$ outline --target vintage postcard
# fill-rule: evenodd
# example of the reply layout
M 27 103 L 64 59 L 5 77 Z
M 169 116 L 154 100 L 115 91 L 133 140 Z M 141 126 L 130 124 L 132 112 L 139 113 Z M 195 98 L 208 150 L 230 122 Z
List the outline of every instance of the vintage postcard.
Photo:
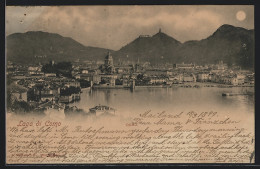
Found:
M 124 5 L 118 6 L 87 5 L 83 6 L 6 6 L 6 164 L 93 164 L 180 163 L 255 163 L 255 73 L 254 62 L 255 56 L 254 5 Z

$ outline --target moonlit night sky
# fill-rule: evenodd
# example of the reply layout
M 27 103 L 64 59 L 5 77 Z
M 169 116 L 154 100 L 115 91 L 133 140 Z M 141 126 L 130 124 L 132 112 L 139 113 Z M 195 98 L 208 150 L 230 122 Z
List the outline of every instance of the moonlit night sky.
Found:
M 42 6 L 29 6 L 25 7 L 13 6 L 6 7 L 6 35 L 19 32 L 23 33 L 29 31 L 42 31 L 46 32 L 57 33 L 63 36 L 70 37 L 86 46 L 92 46 L 112 49 L 117 50 L 132 41 L 140 35 L 152 35 L 158 32 L 159 28 L 165 33 L 182 42 L 190 40 L 200 40 L 206 38 L 216 31 L 217 28 L 224 24 L 228 24 L 249 29 L 254 29 L 254 6 L 246 5 L 176 5 L 165 5 L 143 6 L 134 5 L 136 6 Z

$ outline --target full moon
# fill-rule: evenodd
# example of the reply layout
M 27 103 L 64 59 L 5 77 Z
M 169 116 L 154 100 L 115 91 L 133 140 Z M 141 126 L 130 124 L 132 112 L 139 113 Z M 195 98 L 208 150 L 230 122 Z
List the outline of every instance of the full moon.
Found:
M 243 11 L 238 11 L 236 14 L 236 16 L 237 20 L 241 21 L 245 20 L 246 16 L 246 13 Z

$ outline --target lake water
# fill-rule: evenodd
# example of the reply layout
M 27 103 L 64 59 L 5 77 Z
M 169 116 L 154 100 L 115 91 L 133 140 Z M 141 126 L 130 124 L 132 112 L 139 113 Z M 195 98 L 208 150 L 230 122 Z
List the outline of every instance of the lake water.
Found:
M 169 113 L 173 112 L 173 113 L 193 111 L 201 112 L 208 111 L 216 111 L 222 113 L 233 115 L 236 113 L 241 114 L 253 116 L 254 112 L 254 96 L 250 95 L 229 96 L 225 97 L 222 96 L 222 93 L 226 92 L 231 93 L 240 93 L 248 91 L 253 92 L 254 88 L 239 87 L 227 88 L 208 87 L 196 88 L 191 88 L 174 87 L 170 88 L 138 88 L 131 92 L 129 89 L 106 89 L 90 90 L 84 91 L 81 95 L 81 100 L 78 102 L 72 103 L 69 105 L 73 105 L 83 109 L 86 111 L 95 106 L 100 104 L 109 106 L 116 109 L 117 115 L 127 117 L 133 115 L 139 114 L 144 112 L 150 110 L 154 112 L 160 112 L 165 111 Z

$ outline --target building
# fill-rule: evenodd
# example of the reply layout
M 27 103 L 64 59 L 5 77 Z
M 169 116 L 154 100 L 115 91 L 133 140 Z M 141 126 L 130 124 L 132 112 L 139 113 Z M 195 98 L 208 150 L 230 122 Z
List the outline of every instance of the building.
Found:
M 83 74 L 88 74 L 90 72 L 88 70 L 84 69 L 82 69 L 81 72 Z
M 72 93 L 74 94 L 67 95 L 63 95 L 59 97 L 59 102 L 62 103 L 70 103 L 80 99 L 80 93 Z
M 104 60 L 104 64 L 103 64 L 98 68 L 100 69 L 102 73 L 109 74 L 113 74 L 115 72 L 115 68 L 113 64 L 113 58 L 110 52 L 108 50 L 108 53 L 105 58 Z
M 139 38 L 148 38 L 152 36 L 149 35 L 140 35 Z
M 211 74 L 209 79 L 213 82 L 218 83 L 232 85 L 241 85 L 245 83 L 245 76 L 241 74 Z
M 17 101 L 23 101 L 27 102 L 27 92 L 13 92 L 12 94 L 15 98 Z
M 113 75 L 103 74 L 99 76 L 101 77 L 101 81 L 101 83 L 100 81 L 101 85 L 102 85 L 105 86 L 103 85 L 110 86 L 115 86 L 115 80 L 117 79 L 117 75 Z
M 242 74 L 236 74 L 236 77 L 239 85 L 242 84 L 246 83 L 245 82 L 245 78 L 246 76 Z
M 151 77 L 150 80 L 150 82 L 148 83 L 153 84 L 162 84 L 167 82 L 168 80 L 168 78 L 156 77 Z
M 221 73 L 225 71 L 225 69 L 226 71 L 228 67 L 227 64 L 224 64 L 223 61 L 221 61 L 217 64 L 212 66 L 211 72 L 214 73 L 219 73 L 220 72 Z
M 56 77 L 56 73 L 45 73 L 44 76 L 47 77 Z
M 98 84 L 101 82 L 101 75 L 95 74 L 78 74 L 74 76 L 77 80 L 78 79 L 89 81 L 92 81 L 93 83 Z
M 87 81 L 91 81 L 92 80 L 92 76 L 94 75 L 88 74 L 78 74 L 74 76 L 76 79 L 86 80 Z
M 162 76 L 172 75 L 172 72 L 167 70 L 153 69 L 149 69 L 151 70 L 146 70 L 145 74 L 149 76 L 159 76 L 164 75 Z
M 123 73 L 129 73 L 133 72 L 133 67 L 128 65 L 122 65 L 118 66 L 115 66 L 115 69 L 116 73 L 122 74 Z
M 99 75 L 93 75 L 92 78 L 93 83 L 95 84 L 99 84 L 101 81 L 101 76 Z
M 73 86 L 74 87 L 80 87 L 80 82 L 76 81 L 65 81 L 67 82 L 63 82 L 65 83 L 64 86 L 69 87 Z
M 40 66 L 29 66 L 28 68 L 28 72 L 30 75 L 35 74 L 42 74 L 41 69 L 43 68 Z
M 196 80 L 197 80 L 195 75 L 193 74 L 184 74 L 183 77 L 183 82 L 196 82 Z
M 69 96 L 60 96 L 59 101 L 61 103 L 70 103 L 74 100 L 73 99 L 72 95 L 67 95 Z
M 180 64 L 176 64 L 173 66 L 177 69 L 191 69 L 195 68 L 195 64 L 190 63 L 192 64 L 185 64 L 184 62 Z
M 41 94 L 41 101 L 44 102 L 51 101 L 55 100 L 55 96 L 52 94 Z
M 201 82 L 205 82 L 209 80 L 209 73 L 200 73 L 198 74 L 197 75 L 197 81 Z

